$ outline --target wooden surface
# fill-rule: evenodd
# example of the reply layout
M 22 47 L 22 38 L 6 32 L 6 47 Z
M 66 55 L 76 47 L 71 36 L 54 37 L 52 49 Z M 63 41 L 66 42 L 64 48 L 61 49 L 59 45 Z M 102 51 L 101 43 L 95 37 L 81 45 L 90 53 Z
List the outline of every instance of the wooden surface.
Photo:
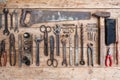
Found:
M 88 67 L 87 64 L 84 66 L 79 65 L 78 67 L 76 66 L 71 66 L 65 67 L 61 65 L 62 59 L 62 45 L 59 46 L 61 46 L 60 57 L 56 56 L 54 57 L 58 60 L 59 64 L 57 68 L 49 67 L 47 66 L 46 62 L 49 57 L 45 57 L 43 53 L 43 42 L 41 42 L 40 47 L 40 54 L 41 58 L 40 60 L 41 62 L 39 67 L 36 67 L 35 64 L 35 46 L 36 48 L 35 41 L 33 45 L 34 49 L 34 59 L 33 57 L 34 62 L 30 67 L 26 67 L 24 64 L 22 68 L 19 68 L 18 66 L 18 62 L 17 65 L 15 67 L 11 67 L 9 64 L 9 58 L 8 61 L 7 66 L 5 67 L 0 68 L 0 80 L 109 80 L 120 80 L 120 65 L 116 65 L 115 62 L 115 48 L 113 43 L 111 46 L 112 50 L 113 60 L 114 63 L 112 67 L 105 67 L 104 64 L 104 60 L 106 53 L 106 47 L 104 43 L 103 46 L 103 65 L 101 66 L 100 67 L 97 63 L 97 44 L 96 42 L 92 42 L 94 45 L 94 50 L 95 48 L 94 55 L 94 60 L 95 66 L 93 67 Z M 48 8 L 56 10 L 75 11 L 89 11 L 92 13 L 99 11 L 106 11 L 111 12 L 111 17 L 109 18 L 115 18 L 119 20 L 118 25 L 119 27 L 120 23 L 120 1 L 118 0 L 94 0 L 83 0 L 85 1 L 79 0 L 23 0 L 9 0 L 6 4 L 1 3 L 1 8 L 4 7 L 12 8 L 8 10 L 10 10 L 10 12 L 16 8 L 18 9 L 19 13 L 19 18 L 20 20 L 21 11 L 22 10 L 17 8 L 35 8 L 41 9 L 44 8 Z M 14 33 L 12 29 L 11 32 L 12 34 L 12 31 L 15 35 L 16 39 L 16 48 L 18 51 L 18 34 L 21 34 L 25 32 L 29 32 L 35 35 L 44 34 L 39 31 L 39 26 L 42 25 L 48 25 L 52 27 L 54 27 L 56 23 L 57 24 L 61 25 L 64 23 L 73 23 L 77 25 L 80 25 L 82 22 L 84 26 L 84 36 L 85 34 L 84 40 L 85 44 L 84 45 L 84 55 L 86 62 L 87 60 L 87 43 L 89 42 L 87 39 L 86 27 L 87 23 L 97 23 L 97 19 L 94 17 L 93 16 L 90 20 L 86 20 L 82 21 L 83 20 L 78 21 L 74 21 L 58 22 L 44 23 L 36 24 L 32 26 L 29 28 L 21 28 L 23 27 L 19 26 L 19 33 Z M 3 28 L 0 32 L 1 37 L 0 40 L 5 39 L 6 39 L 6 46 L 7 53 L 9 50 L 9 37 L 2 34 L 3 30 Z M 67 43 L 67 59 L 69 63 L 69 43 Z M 53 32 L 50 32 L 49 36 L 52 35 L 54 35 Z M 3 19 L 3 27 L 4 25 L 4 17 Z M 74 33 L 72 33 L 72 36 L 74 36 Z M 79 51 L 80 49 L 80 43 L 79 45 Z M 102 29 L 102 30 L 104 30 L 104 26 Z M 73 38 L 73 43 L 74 43 L 74 39 Z M 104 40 L 104 36 L 103 36 L 103 40 Z M 75 9 L 70 9 L 73 8 Z M 62 31 L 61 34 L 62 36 Z M 103 32 L 104 35 L 104 31 Z M 73 45 L 74 48 L 74 44 Z

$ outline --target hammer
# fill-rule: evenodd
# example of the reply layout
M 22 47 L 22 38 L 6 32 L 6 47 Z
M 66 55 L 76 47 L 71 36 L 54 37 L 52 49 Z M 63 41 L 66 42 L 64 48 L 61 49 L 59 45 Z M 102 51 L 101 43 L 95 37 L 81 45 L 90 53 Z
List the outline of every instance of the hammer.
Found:
M 101 60 L 102 56 L 100 55 L 104 53 L 101 53 L 103 50 L 102 51 L 103 47 L 102 45 L 101 47 L 102 43 L 102 33 L 103 33 L 101 29 L 102 25 L 101 27 L 101 21 L 102 19 L 110 17 L 110 12 L 98 12 L 94 13 L 91 15 L 97 17 L 98 21 L 98 64 L 101 65 L 102 65 L 102 58 Z

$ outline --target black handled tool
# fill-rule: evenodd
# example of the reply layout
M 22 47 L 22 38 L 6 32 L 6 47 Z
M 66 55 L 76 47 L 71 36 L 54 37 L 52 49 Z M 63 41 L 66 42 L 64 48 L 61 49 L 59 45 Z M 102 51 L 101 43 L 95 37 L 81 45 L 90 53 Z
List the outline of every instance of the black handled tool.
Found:
M 9 58 L 10 64 L 11 66 L 15 66 L 16 64 L 16 55 L 15 42 L 15 37 L 13 33 L 11 33 L 9 39 L 9 45 L 10 43 L 9 48 Z M 12 57 L 13 56 L 15 57 Z M 13 60 L 14 60 L 14 61 L 13 62 Z
M 5 19 L 5 28 L 3 32 L 4 36 L 5 34 L 8 35 L 9 35 L 10 31 L 9 33 L 8 26 L 8 14 L 9 12 L 7 8 L 3 9 L 3 11 Z

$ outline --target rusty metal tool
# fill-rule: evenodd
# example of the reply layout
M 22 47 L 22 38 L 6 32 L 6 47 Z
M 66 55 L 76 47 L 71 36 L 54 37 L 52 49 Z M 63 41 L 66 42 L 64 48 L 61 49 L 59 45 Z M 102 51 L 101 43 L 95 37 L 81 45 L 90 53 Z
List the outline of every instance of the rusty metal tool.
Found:
M 87 20 L 91 18 L 91 12 L 87 12 L 73 11 L 57 11 L 53 10 L 55 11 L 51 10 L 46 10 L 32 9 L 22 9 L 22 12 L 20 22 L 21 26 L 25 27 L 29 27 L 33 25 L 34 24 L 45 22 L 49 22 L 62 21 L 66 21 L 81 20 Z M 30 19 L 28 23 L 25 23 L 27 13 L 28 14 L 30 15 Z
M 84 46 L 83 48 L 84 44 L 84 35 L 83 31 L 84 33 L 83 28 L 83 24 L 81 24 L 81 30 L 80 28 L 81 34 L 81 59 L 80 63 L 81 65 L 85 65 L 84 54 Z
M 24 54 L 23 55 L 22 62 L 28 66 L 31 66 L 29 65 L 33 64 L 33 34 L 29 33 L 30 32 L 25 32 L 23 35 L 23 50 Z
M 51 32 L 51 27 L 49 26 L 42 25 L 40 26 L 40 30 L 43 34 L 44 32 L 44 55 L 47 56 L 48 56 L 48 33 Z
M 9 48 L 9 58 L 10 64 L 11 66 L 15 66 L 16 64 L 16 52 L 15 41 L 15 37 L 13 33 L 11 33 L 9 37 L 9 45 L 10 43 Z M 13 58 L 13 56 L 14 56 L 14 57 Z
M 11 31 L 14 27 L 13 26 L 13 12 L 11 12 L 10 14 L 9 12 L 10 18 L 10 29 Z
M 50 66 L 57 67 L 58 66 L 58 62 L 57 59 L 54 58 L 54 36 L 52 34 L 50 37 L 50 59 L 47 60 L 47 65 Z
M 67 63 L 66 50 L 67 38 L 66 39 L 65 34 L 62 39 L 61 40 L 61 41 L 63 48 L 62 47 L 63 53 L 63 58 L 62 65 L 63 65 L 67 66 L 68 64 Z
M 102 33 L 103 33 L 101 28 L 102 26 L 101 25 L 101 21 L 102 19 L 110 17 L 110 12 L 98 12 L 91 14 L 96 17 L 97 17 L 98 21 L 98 64 L 101 65 L 102 65 L 102 50 L 103 52 L 102 47 L 103 49 L 102 42 L 102 35 L 103 37 Z
M 94 66 L 94 62 L 93 51 L 93 44 L 92 43 L 88 43 L 87 46 L 87 50 L 88 62 L 88 67 L 90 64 L 90 62 L 92 66 Z
M 4 36 L 6 34 L 8 36 L 10 32 L 9 33 L 8 26 L 8 16 L 9 10 L 6 8 L 3 9 L 4 16 L 5 20 L 4 18 L 5 22 L 5 28 L 3 32 Z
M 5 51 L 5 40 L 2 40 L 0 44 L 0 68 L 1 66 L 6 66 L 7 63 L 7 52 Z M 2 60 L 2 58 L 4 59 Z M 2 62 L 3 61 L 3 62 Z
M 119 62 L 119 52 L 118 48 L 119 40 L 118 27 L 118 19 L 116 19 L 116 63 L 118 66 Z
M 41 34 L 40 37 L 35 36 L 36 48 L 36 66 L 39 66 L 40 64 L 40 60 L 39 60 L 40 58 L 39 53 L 40 55 L 39 51 L 40 53 L 39 49 L 39 45 L 42 41 L 43 40 L 43 36 Z
M 4 15 L 0 13 L 0 30 L 2 27 L 2 15 Z
M 22 55 L 23 51 L 22 46 L 22 35 L 20 33 L 18 36 L 18 66 L 21 67 L 22 65 Z
M 78 33 L 77 29 L 78 29 L 76 24 L 75 36 L 74 34 L 74 40 L 75 52 L 75 64 L 77 67 L 79 63 L 78 60 L 78 54 L 79 56 L 78 47 Z
M 60 33 L 61 29 L 60 25 L 55 25 L 57 26 L 52 29 L 54 29 L 54 33 L 56 36 L 56 55 L 59 56 L 60 54 Z
M 14 10 L 13 13 L 15 17 L 15 23 L 14 32 L 19 32 L 18 25 L 19 27 L 18 22 L 19 22 L 18 15 L 18 11 L 16 10 Z
M 71 67 L 73 64 L 73 47 L 72 46 L 73 44 L 72 39 L 73 41 L 72 34 L 74 31 L 75 30 L 70 29 L 69 32 L 69 63 Z

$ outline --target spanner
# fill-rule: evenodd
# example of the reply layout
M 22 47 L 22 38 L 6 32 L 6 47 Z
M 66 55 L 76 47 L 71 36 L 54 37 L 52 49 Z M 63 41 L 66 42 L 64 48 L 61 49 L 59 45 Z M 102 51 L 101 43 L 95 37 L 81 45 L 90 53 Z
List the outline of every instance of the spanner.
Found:
M 39 52 L 39 43 L 43 40 L 43 36 L 41 34 L 40 37 L 35 36 L 36 48 L 36 66 L 39 66 L 40 64 L 40 62 L 39 57 L 40 59 Z
M 4 14 L 0 14 L 0 30 L 2 27 L 2 15 Z
M 15 25 L 14 32 L 17 32 L 15 31 L 19 32 L 18 25 L 18 12 L 19 11 L 15 10 L 14 9 L 13 14 L 15 17 Z
M 83 30 L 83 24 L 81 24 L 81 30 L 80 28 L 81 32 L 81 58 L 80 63 L 81 65 L 85 65 L 84 54 L 84 46 L 83 48 L 84 44 L 83 40 L 84 42 Z
M 4 8 L 3 11 L 5 19 L 5 28 L 3 32 L 4 36 L 5 34 L 9 35 L 10 31 L 9 33 L 8 26 L 8 14 L 9 12 L 7 8 Z
M 64 36 L 61 41 L 63 48 L 63 58 L 62 65 L 63 65 L 67 66 L 68 64 L 67 65 L 66 53 L 66 46 L 67 40 Z
M 74 41 L 75 51 L 75 64 L 77 67 L 79 63 L 78 58 L 78 54 L 79 56 L 78 51 L 78 34 L 77 30 L 77 26 L 76 24 L 75 36 L 74 34 L 74 39 L 75 43 Z
M 9 14 L 10 16 L 10 22 L 11 20 L 10 25 L 10 30 L 14 29 L 13 28 L 13 12 Z
M 59 25 L 55 25 L 57 26 L 53 28 L 54 30 L 54 32 L 56 36 L 56 53 L 58 57 L 60 54 L 60 35 L 61 27 Z

